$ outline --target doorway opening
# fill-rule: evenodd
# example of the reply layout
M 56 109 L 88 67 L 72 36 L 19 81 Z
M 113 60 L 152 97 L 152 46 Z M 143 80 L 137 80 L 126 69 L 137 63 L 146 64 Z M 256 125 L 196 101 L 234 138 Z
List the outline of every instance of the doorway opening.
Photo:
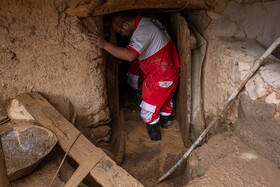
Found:
M 182 127 L 181 128 L 177 119 L 180 110 L 178 110 L 178 101 L 179 90 L 175 91 L 173 115 L 172 128 L 168 129 L 161 129 L 162 140 L 155 142 L 151 141 L 148 134 L 146 126 L 140 116 L 140 111 L 139 100 L 137 103 L 136 95 L 127 81 L 127 75 L 129 67 L 129 62 L 114 58 L 108 57 L 107 64 L 107 77 L 110 76 L 107 80 L 108 96 L 112 119 L 112 140 L 114 143 L 112 152 L 116 155 L 117 161 L 123 168 L 138 180 L 145 186 L 151 186 L 167 171 L 179 160 L 182 155 L 185 145 L 184 139 L 188 137 L 185 132 L 182 138 L 182 130 L 189 132 L 189 127 Z M 148 10 L 143 10 L 139 11 L 135 10 L 133 14 L 139 14 L 144 17 L 153 17 L 160 21 L 166 28 L 176 45 L 178 39 L 177 32 L 178 28 L 174 26 L 174 16 L 167 12 Z M 121 47 L 126 47 L 129 43 L 129 39 L 119 36 L 112 31 L 111 26 L 111 16 L 104 16 L 104 21 L 105 31 L 111 31 L 106 35 L 110 41 Z M 184 163 L 171 177 L 163 182 L 169 185 L 183 186 Z M 181 114 L 186 118 L 187 118 L 187 114 Z M 178 52 L 183 51 L 178 49 Z M 180 54 L 179 54 L 179 56 L 185 56 Z M 180 124 L 186 126 L 186 124 Z

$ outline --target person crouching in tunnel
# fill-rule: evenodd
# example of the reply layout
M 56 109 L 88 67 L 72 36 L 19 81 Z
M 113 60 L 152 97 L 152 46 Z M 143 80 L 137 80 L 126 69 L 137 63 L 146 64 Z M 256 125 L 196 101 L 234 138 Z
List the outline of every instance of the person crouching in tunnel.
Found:
M 178 85 L 180 63 L 177 51 L 173 41 L 170 37 L 165 28 L 158 20 L 138 15 L 136 17 L 121 13 L 117 13 L 113 17 L 112 25 L 115 32 L 125 37 L 131 38 L 128 47 L 118 47 L 104 40 L 102 36 L 97 33 L 89 33 L 88 38 L 92 45 L 104 49 L 112 55 L 116 57 L 127 61 L 132 62 L 138 58 L 140 67 L 144 75 L 144 80 L 142 86 L 142 101 L 140 105 L 141 109 L 141 116 L 145 124 L 146 124 L 149 135 L 152 141 L 161 140 L 160 126 L 163 128 L 169 128 L 171 125 L 173 105 L 172 96 Z

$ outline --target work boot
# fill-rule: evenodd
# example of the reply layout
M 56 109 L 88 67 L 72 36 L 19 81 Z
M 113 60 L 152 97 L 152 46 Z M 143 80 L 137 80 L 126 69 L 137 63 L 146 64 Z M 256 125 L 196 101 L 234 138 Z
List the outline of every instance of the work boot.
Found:
M 160 123 L 161 127 L 167 129 L 171 127 L 172 125 L 172 116 L 171 115 L 167 116 L 164 116 L 160 115 Z
M 154 141 L 162 140 L 161 139 L 161 135 L 159 122 L 158 122 L 154 124 L 146 124 L 148 132 L 149 135 L 151 140 Z

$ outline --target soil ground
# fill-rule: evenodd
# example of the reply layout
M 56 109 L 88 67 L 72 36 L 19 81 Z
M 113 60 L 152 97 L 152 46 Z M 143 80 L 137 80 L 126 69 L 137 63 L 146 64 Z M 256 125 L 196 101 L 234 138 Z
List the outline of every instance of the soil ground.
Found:
M 140 116 L 140 109 L 133 97 L 132 91 L 128 89 L 120 93 L 120 110 L 124 110 L 125 142 L 125 154 L 122 166 L 123 168 L 138 180 L 145 186 L 183 186 L 183 180 L 184 166 L 180 166 L 173 174 L 160 184 L 156 184 L 156 181 L 172 167 L 182 156 L 184 148 L 179 128 L 179 127 L 175 118 L 172 122 L 172 128 L 166 129 L 161 129 L 162 141 L 151 141 L 148 134 L 147 129 Z
M 278 187 L 280 183 L 280 170 L 274 163 L 259 155 L 251 148 L 244 144 L 238 137 L 227 132 L 214 135 L 208 142 L 195 149 L 188 159 L 188 166 L 187 166 L 185 179 L 189 179 L 190 181 L 186 186 L 190 187 L 197 186 L 248 186 L 252 187 L 261 186 L 265 186 Z
M 162 136 L 162 140 L 154 142 L 150 140 L 146 127 L 140 116 L 140 108 L 134 99 L 130 90 L 126 90 L 121 94 L 120 105 L 120 110 L 124 111 L 125 140 L 125 152 L 124 159 L 121 166 L 129 173 L 142 183 L 146 187 L 150 187 L 154 186 L 161 187 L 165 187 L 182 186 L 188 182 L 187 186 L 278 186 L 279 182 L 280 171 L 275 164 L 259 155 L 251 148 L 247 146 L 236 136 L 230 132 L 220 133 L 210 138 L 206 143 L 194 150 L 188 160 L 188 167 L 185 162 L 179 167 L 166 179 L 160 185 L 155 182 L 172 167 L 181 157 L 186 150 L 183 145 L 181 134 L 175 117 L 172 128 L 168 129 L 161 129 Z M 11 183 L 11 186 L 21 187 L 28 186 L 48 186 L 62 158 L 63 152 L 56 147 L 56 150 L 47 156 L 32 174 Z M 67 161 L 55 181 L 54 186 L 63 186 L 75 170 Z M 92 183 L 88 186 L 99 186 Z M 87 186 L 83 184 L 79 186 Z

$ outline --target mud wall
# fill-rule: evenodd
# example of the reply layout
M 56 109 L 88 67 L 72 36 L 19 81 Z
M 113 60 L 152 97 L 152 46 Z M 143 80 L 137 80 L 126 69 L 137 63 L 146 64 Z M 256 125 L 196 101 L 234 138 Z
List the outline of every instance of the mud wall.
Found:
M 218 23 L 216 28 L 216 32 L 217 36 L 223 36 L 241 38 L 248 38 L 255 39 L 259 43 L 265 48 L 267 48 L 279 37 L 280 29 L 279 11 L 280 3 L 279 1 L 262 2 L 258 2 L 254 3 L 252 2 L 248 3 L 244 2 L 239 3 L 235 1 L 230 1 L 223 12 L 221 17 L 219 18 Z
M 268 1 L 264 2 L 246 1 L 228 1 L 217 5 L 214 10 L 198 10 L 186 13 L 187 20 L 194 25 L 202 34 L 208 42 L 208 46 L 203 71 L 203 96 L 206 124 L 208 124 L 217 112 L 220 111 L 223 104 L 237 87 L 241 81 L 252 67 L 254 63 L 275 40 L 280 34 L 280 14 L 279 9 L 280 5 L 280 1 Z M 226 111 L 223 117 L 213 131 L 218 132 L 226 129 L 234 131 L 244 143 L 255 149 L 257 153 L 275 163 L 279 166 L 280 160 L 280 155 L 279 150 L 280 140 L 277 132 L 279 132 L 280 108 L 280 60 L 270 55 L 268 59 L 246 85 L 241 94 L 231 106 Z M 279 58 L 277 51 L 274 55 Z M 233 129 L 231 124 L 235 124 Z
M 85 34 L 86 30 L 82 21 L 75 17 L 69 17 L 64 12 L 71 1 L 61 0 L 45 0 L 41 1 L 33 0 L 24 1 L 12 0 L 5 0 L 0 2 L 0 92 L 0 111 L 4 112 L 10 100 L 20 93 L 38 91 L 51 100 L 60 110 L 63 113 L 69 105 L 65 105 L 66 100 L 71 102 L 77 114 L 77 123 L 83 126 L 97 126 L 101 124 L 106 123 L 110 120 L 107 100 L 105 70 L 106 66 L 104 56 L 100 50 L 96 48 L 92 48 L 86 38 Z M 91 23 L 91 29 L 103 33 L 102 28 L 103 28 L 102 17 L 96 17 L 86 21 Z
M 248 51 L 241 51 L 241 48 L 231 47 L 231 41 L 220 38 L 228 38 L 234 40 L 248 41 L 238 47 L 245 47 L 254 48 L 254 46 L 266 48 L 279 36 L 280 30 L 280 20 L 276 18 L 280 16 L 278 8 L 280 5 L 279 1 L 258 2 L 254 1 L 242 1 L 224 1 L 217 4 L 214 9 L 208 10 L 189 10 L 185 11 L 185 16 L 190 24 L 194 25 L 200 33 L 204 36 L 208 43 L 207 51 L 204 63 L 203 72 L 203 97 L 206 122 L 208 124 L 214 116 L 221 108 L 223 104 L 242 79 L 249 69 L 242 64 L 242 62 L 252 65 L 253 61 L 264 51 L 259 51 L 253 50 L 254 52 L 248 55 Z M 220 122 L 226 126 L 236 122 L 238 107 L 237 100 L 227 111 Z M 251 43 L 255 40 L 255 44 Z

